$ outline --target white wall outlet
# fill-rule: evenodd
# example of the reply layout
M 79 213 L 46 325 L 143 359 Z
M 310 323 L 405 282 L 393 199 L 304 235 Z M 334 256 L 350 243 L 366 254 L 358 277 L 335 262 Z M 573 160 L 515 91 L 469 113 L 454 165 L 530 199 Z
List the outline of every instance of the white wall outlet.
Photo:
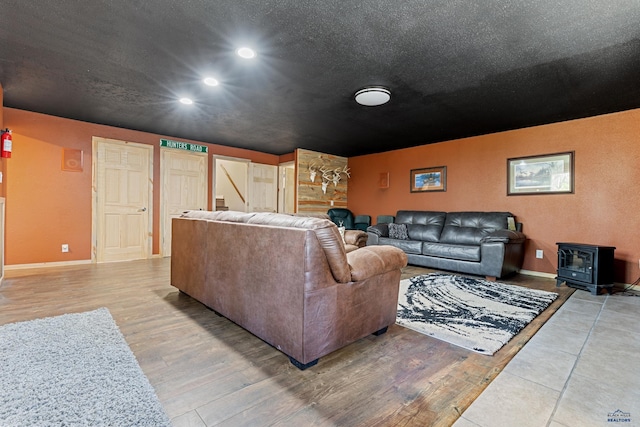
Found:
M 334 200 L 331 200 L 330 202 L 330 206 L 334 206 Z
M 69 252 L 69 245 L 67 244 L 62 244 L 61 249 L 62 252 L 65 253 Z
M 536 250 L 536 258 L 538 259 L 542 259 L 543 257 L 543 250 Z

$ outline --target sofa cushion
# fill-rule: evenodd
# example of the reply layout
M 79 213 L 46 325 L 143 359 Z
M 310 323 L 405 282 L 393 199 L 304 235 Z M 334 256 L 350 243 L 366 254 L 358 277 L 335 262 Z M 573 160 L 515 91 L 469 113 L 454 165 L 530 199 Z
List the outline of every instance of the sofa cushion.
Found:
M 399 224 L 391 223 L 388 225 L 389 233 L 389 238 L 396 239 L 405 240 L 409 239 L 407 231 L 407 224 Z
M 481 247 L 476 245 L 461 245 L 423 242 L 422 253 L 424 255 L 450 259 L 479 262 L 481 259 Z
M 422 241 L 405 240 L 393 239 L 384 237 L 380 237 L 378 243 L 380 245 L 388 245 L 396 247 L 402 250 L 406 253 L 413 254 L 421 254 L 422 248 Z
M 507 212 L 452 212 L 447 214 L 445 222 L 440 239 L 441 243 L 457 244 L 464 245 L 480 245 L 482 241 L 483 237 L 496 230 L 501 229 L 508 229 L 507 218 L 514 215 Z
M 407 227 L 409 239 L 414 240 L 424 241 L 431 242 L 438 242 L 442 231 L 442 225 L 434 225 L 412 224 L 408 224 Z
M 407 224 L 407 228 L 409 239 L 414 240 L 433 242 L 438 242 L 439 240 L 446 217 L 446 213 L 437 211 L 398 211 L 396 217 L 396 223 L 400 223 Z
M 430 225 L 439 225 L 441 228 L 444 223 L 447 214 L 445 212 L 435 211 L 416 211 L 402 210 L 397 212 L 395 223 Z

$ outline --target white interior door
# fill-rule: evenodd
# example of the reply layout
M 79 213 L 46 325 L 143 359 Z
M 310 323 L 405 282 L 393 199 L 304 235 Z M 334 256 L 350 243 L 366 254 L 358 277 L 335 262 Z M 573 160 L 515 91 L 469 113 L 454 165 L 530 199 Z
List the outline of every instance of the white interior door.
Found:
M 161 180 L 162 184 L 160 201 L 161 219 L 162 256 L 171 256 L 171 230 L 172 218 L 179 217 L 185 210 L 205 210 L 207 206 L 207 184 L 208 180 L 207 153 L 196 153 L 166 148 L 161 148 Z
M 99 138 L 93 138 L 94 164 L 94 237 L 95 259 L 99 262 L 119 261 L 149 258 L 151 254 L 152 237 L 151 218 L 153 146 Z
M 249 207 L 249 211 L 256 212 L 277 212 L 277 200 L 278 170 L 277 166 L 261 164 L 251 163 L 249 169 L 249 175 L 250 187 L 249 192 L 250 196 Z
M 279 172 L 278 205 L 278 212 L 291 214 L 295 213 L 295 166 L 293 162 L 282 164 L 278 167 Z

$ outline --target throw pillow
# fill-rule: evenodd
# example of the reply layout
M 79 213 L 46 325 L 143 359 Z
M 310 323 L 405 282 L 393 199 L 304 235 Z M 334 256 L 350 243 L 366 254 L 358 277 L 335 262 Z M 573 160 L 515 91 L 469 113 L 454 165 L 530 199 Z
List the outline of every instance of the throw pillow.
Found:
M 408 237 L 407 228 L 406 224 L 400 224 L 390 223 L 389 225 L 388 223 L 389 233 L 389 237 L 395 239 L 404 240 L 408 240 Z

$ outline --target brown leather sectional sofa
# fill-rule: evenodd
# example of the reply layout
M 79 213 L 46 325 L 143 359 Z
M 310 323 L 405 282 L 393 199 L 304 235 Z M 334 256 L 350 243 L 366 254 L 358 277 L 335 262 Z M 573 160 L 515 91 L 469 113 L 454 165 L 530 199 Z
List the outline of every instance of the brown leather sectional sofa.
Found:
M 191 211 L 173 220 L 171 272 L 171 284 L 252 333 L 289 356 L 292 363 L 302 369 L 316 364 L 319 358 L 370 334 L 385 332 L 387 327 L 395 322 L 401 268 L 407 264 L 407 256 L 402 250 L 388 246 L 363 247 L 348 253 L 336 225 L 326 219 L 266 213 L 217 212 Z

